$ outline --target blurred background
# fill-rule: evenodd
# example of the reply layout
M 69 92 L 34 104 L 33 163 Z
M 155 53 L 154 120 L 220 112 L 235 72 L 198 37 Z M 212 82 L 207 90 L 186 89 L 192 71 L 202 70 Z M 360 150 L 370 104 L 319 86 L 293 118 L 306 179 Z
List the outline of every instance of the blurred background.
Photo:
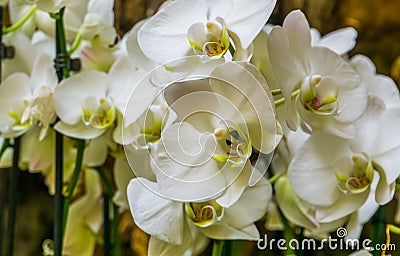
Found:
M 377 72 L 390 76 L 400 85 L 400 0 L 277 0 L 277 5 L 273 14 L 270 19 L 270 23 L 281 24 L 287 13 L 294 9 L 300 9 L 306 14 L 311 27 L 317 28 L 323 35 L 337 29 L 349 26 L 354 27 L 358 32 L 357 46 L 349 55 L 362 54 L 369 56 L 377 67 Z M 53 198 L 49 196 L 42 175 L 24 172 L 20 175 L 20 188 L 18 196 L 18 209 L 16 229 L 15 256 L 35 256 L 42 255 L 42 240 L 52 237 Z M 163 0 L 115 0 L 115 25 L 121 37 L 137 22 L 155 13 Z M 124 255 L 146 255 L 147 250 L 148 236 L 135 226 L 129 212 L 122 213 L 119 229 L 122 235 L 121 239 Z M 236 255 L 280 255 L 280 252 L 262 251 L 257 251 L 255 243 L 244 242 Z M 398 202 L 392 202 L 389 206 L 386 215 L 386 223 L 393 223 L 394 210 Z M 348 255 L 348 251 L 341 254 L 336 252 L 305 252 L 305 255 Z M 268 233 L 268 239 L 281 236 L 279 232 L 267 232 L 260 221 L 259 226 L 262 234 Z M 363 234 L 365 238 L 371 237 L 370 226 L 375 224 L 376 220 L 372 220 L 366 227 Z M 7 194 L 0 186 L 0 200 L 5 200 Z M 398 236 L 392 236 L 392 242 L 396 242 L 400 246 Z M 0 179 L 6 179 L 6 172 L 0 171 Z M 100 247 L 96 249 L 95 255 L 103 255 Z M 209 247 L 203 255 L 211 255 L 211 247 Z M 390 252 L 394 255 L 400 255 L 400 252 L 396 253 Z

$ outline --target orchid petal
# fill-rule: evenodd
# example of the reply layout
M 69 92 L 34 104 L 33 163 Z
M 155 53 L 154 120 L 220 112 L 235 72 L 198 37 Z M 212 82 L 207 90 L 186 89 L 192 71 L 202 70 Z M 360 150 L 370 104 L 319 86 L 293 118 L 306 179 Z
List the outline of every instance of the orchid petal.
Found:
M 64 135 L 74 138 L 81 139 L 93 139 L 100 136 L 101 135 L 107 130 L 105 129 L 99 129 L 86 126 L 81 122 L 74 125 L 70 125 L 62 122 L 60 120 L 54 127 L 55 130 L 63 134 Z
M 142 26 L 138 33 L 138 41 L 141 48 L 145 55 L 156 63 L 160 64 L 186 56 L 192 50 L 187 37 L 187 32 L 190 26 L 195 23 L 207 20 L 207 15 L 208 7 L 204 0 L 186 0 L 184 1 L 176 1 L 172 2 L 160 10 Z
M 267 21 L 271 14 L 276 4 L 276 0 L 253 0 L 250 5 L 247 0 L 235 0 L 232 8 L 230 13 L 226 17 L 226 21 L 228 25 L 228 30 L 236 34 L 240 39 L 241 44 L 244 49 L 248 48 L 251 43 L 255 38 Z
M 275 110 L 271 93 L 269 91 L 268 84 L 256 68 L 252 64 L 227 62 L 219 66 L 211 73 L 210 86 L 213 92 L 222 97 L 236 108 L 228 108 L 227 112 L 231 116 L 226 116 L 224 120 L 229 120 L 237 124 L 242 124 L 243 117 L 252 141 L 253 146 L 262 153 L 270 153 L 277 145 L 281 137 L 282 132 L 280 126 L 276 123 L 275 116 Z M 226 106 L 227 104 L 223 103 L 220 105 Z
M 210 133 L 201 133 L 188 123 L 177 123 L 165 129 L 159 144 L 157 154 L 153 164 L 153 169 L 159 182 L 160 191 L 166 196 L 178 201 L 191 202 L 205 201 L 214 198 L 222 193 L 226 189 L 225 179 L 220 171 L 216 161 L 211 158 L 215 149 L 215 139 Z
M 135 222 L 142 230 L 160 240 L 177 245 L 181 245 L 185 240 L 183 234 L 185 226 L 183 213 L 184 213 L 182 204 L 161 197 L 154 192 L 149 190 L 146 184 L 151 184 L 151 182 L 140 178 L 130 180 L 127 191 L 130 209 Z
M 115 160 L 113 169 L 114 179 L 117 189 L 113 197 L 113 202 L 118 205 L 121 209 L 126 210 L 124 209 L 129 209 L 129 205 L 128 201 L 127 190 L 128 185 L 131 179 L 135 178 L 135 177 L 125 157 L 120 157 L 116 159 Z
M 289 166 L 288 173 L 288 177 L 292 185 L 295 192 L 304 200 L 312 204 L 328 206 L 335 202 L 341 194 L 337 186 L 337 180 L 334 174 L 334 167 L 332 165 L 336 159 L 350 153 L 348 147 L 348 142 L 345 140 L 328 134 L 316 132 L 306 142 L 294 158 Z M 320 192 L 324 190 L 324 194 Z
M 311 69 L 314 74 L 318 74 L 322 76 L 330 76 L 334 78 L 334 81 L 337 88 L 352 89 L 360 85 L 360 77 L 351 66 L 350 64 L 346 62 L 343 58 L 327 48 L 317 47 L 311 47 L 306 53 L 308 59 L 310 63 Z
M 193 242 L 193 239 L 188 226 L 185 222 L 183 229 L 183 232 L 182 237 L 184 237 L 182 244 L 177 245 L 165 242 L 165 241 L 157 239 L 154 235 L 150 237 L 149 244 L 148 255 L 157 255 L 161 256 L 178 255 L 185 255 L 185 252 L 190 249 L 191 246 Z
M 340 194 L 333 204 L 323 207 L 323 206 L 316 208 L 316 219 L 320 222 L 330 222 L 339 219 L 356 211 L 364 204 L 367 199 L 369 194 L 368 192 L 359 194 L 351 194 L 347 195 L 343 194 Z
M 207 227 L 200 230 L 204 235 L 210 238 L 220 240 L 246 240 L 257 241 L 259 238 L 259 233 L 255 225 L 253 224 L 249 225 L 249 226 L 238 229 L 231 226 L 225 223 L 220 223 L 220 224 Z
M 304 57 L 304 53 L 311 48 L 311 36 L 309 32 L 310 28 L 307 20 L 304 14 L 299 10 L 295 10 L 288 14 L 285 19 L 283 24 L 283 28 L 286 32 L 287 37 L 290 45 L 291 52 L 295 61 L 299 62 L 298 67 L 301 72 L 309 73 L 310 69 L 309 65 Z
M 145 56 L 143 52 L 140 48 L 138 41 L 138 32 L 145 22 L 145 20 L 137 22 L 132 29 L 125 35 L 126 39 L 126 48 L 128 57 L 130 61 L 133 66 L 136 66 L 145 70 L 150 70 L 154 68 L 155 64 L 150 59 Z
M 347 53 L 353 49 L 356 43 L 357 33 L 357 32 L 354 28 L 350 27 L 346 27 L 332 32 L 323 36 L 319 42 L 318 43 L 312 46 L 321 46 L 326 47 L 330 49 L 339 55 L 343 55 Z

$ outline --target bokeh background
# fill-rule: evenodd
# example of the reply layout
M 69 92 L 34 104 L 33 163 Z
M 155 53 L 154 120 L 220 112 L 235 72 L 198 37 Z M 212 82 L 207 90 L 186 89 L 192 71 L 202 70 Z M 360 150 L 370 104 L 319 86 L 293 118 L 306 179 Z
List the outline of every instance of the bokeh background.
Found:
M 349 55 L 362 54 L 369 56 L 377 67 L 378 72 L 392 77 L 400 85 L 400 0 L 277 0 L 277 6 L 269 22 L 281 25 L 287 13 L 294 9 L 301 9 L 306 15 L 311 26 L 318 29 L 323 35 L 337 29 L 352 25 L 358 32 L 357 46 Z M 41 245 L 43 240 L 52 236 L 53 198 L 48 195 L 41 174 L 32 174 L 24 171 L 20 176 L 20 187 L 18 197 L 18 209 L 16 229 L 15 256 L 35 256 L 42 255 Z M 136 22 L 154 14 L 163 0 L 115 0 L 115 25 L 121 38 Z M 146 255 L 148 236 L 135 226 L 129 212 L 124 212 L 121 217 L 121 221 L 119 226 L 124 255 Z M 254 243 L 244 242 L 240 248 L 235 248 L 237 255 L 280 255 L 280 252 L 258 251 Z M 393 201 L 388 207 L 385 218 L 387 223 L 392 223 L 395 209 L 397 202 Z M 305 252 L 305 255 L 347 255 L 349 252 Z M 366 226 L 363 237 L 367 238 L 371 236 L 371 226 L 375 225 L 376 220 L 372 220 Z M 267 232 L 260 221 L 259 225 L 262 234 L 267 233 L 269 238 L 278 237 L 282 234 L 278 233 Z M 398 236 L 393 236 L 392 241 L 398 245 L 399 252 L 390 252 L 394 255 L 400 255 L 400 240 Z M 8 193 L 0 186 L 0 201 L 5 201 Z M 7 179 L 7 172 L 0 169 L 0 180 Z M 95 255 L 103 255 L 100 247 L 96 249 Z M 211 255 L 211 247 L 206 250 L 205 255 Z M 252 0 L 248 0 L 250 5 Z

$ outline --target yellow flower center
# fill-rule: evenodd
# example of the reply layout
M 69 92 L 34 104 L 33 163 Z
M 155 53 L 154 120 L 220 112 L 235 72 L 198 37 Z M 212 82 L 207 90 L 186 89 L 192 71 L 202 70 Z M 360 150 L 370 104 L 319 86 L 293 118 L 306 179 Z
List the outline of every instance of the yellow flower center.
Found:
M 83 114 L 82 118 L 85 125 L 100 129 L 106 128 L 112 125 L 115 119 L 116 111 L 114 106 L 110 105 L 106 99 L 100 98 L 97 102 L 94 97 L 88 97 L 85 101 L 82 107 Z
M 218 222 L 222 218 L 223 214 L 223 207 L 221 206 L 213 200 L 205 202 L 197 203 L 185 203 L 185 209 L 190 222 L 197 226 L 202 227 L 207 227 L 212 225 Z

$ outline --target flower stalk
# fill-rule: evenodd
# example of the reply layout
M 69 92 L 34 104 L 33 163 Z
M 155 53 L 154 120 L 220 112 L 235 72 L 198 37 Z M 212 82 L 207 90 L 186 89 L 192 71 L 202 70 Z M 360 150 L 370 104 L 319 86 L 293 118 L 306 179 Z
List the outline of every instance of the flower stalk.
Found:
M 374 245 L 378 244 L 382 244 L 386 241 L 384 241 L 384 236 L 386 228 L 386 206 L 381 206 L 374 215 L 373 220 L 374 226 L 373 224 L 374 229 L 373 242 Z M 379 250 L 375 250 L 371 253 L 375 256 L 380 256 L 381 252 Z
M 15 138 L 13 148 L 14 148 L 13 157 L 12 167 L 10 177 L 9 203 L 8 220 L 7 226 L 6 247 L 6 256 L 13 256 L 14 246 L 15 224 L 16 219 L 17 201 L 18 188 L 19 172 L 19 167 L 18 167 L 20 152 L 20 138 Z
M 63 211 L 64 207 L 64 199 L 62 194 L 63 182 L 63 135 L 57 132 L 56 133 L 56 146 L 55 150 L 56 158 L 55 167 L 56 171 L 55 180 L 55 191 L 54 228 L 54 256 L 61 256 L 62 254 L 64 227 L 64 215 Z M 61 56 L 62 57 L 67 58 L 66 42 L 63 21 L 64 7 L 58 13 L 52 15 L 56 22 L 56 58 Z M 67 65 L 57 66 L 56 64 L 57 76 L 59 81 L 65 78 L 69 77 L 69 73 Z
M 67 189 L 67 195 L 65 199 L 64 198 L 63 213 L 63 232 L 65 232 L 65 229 L 68 217 L 69 210 L 69 206 L 72 200 L 77 182 L 78 182 L 79 176 L 81 172 L 83 161 L 85 146 L 85 141 L 83 140 L 77 140 L 77 148 L 78 148 L 76 160 L 73 174 L 70 182 Z
M 104 242 L 103 244 L 105 255 L 121 256 L 120 246 L 120 242 L 118 229 L 119 221 L 119 215 L 118 206 L 113 203 L 113 217 L 111 220 L 111 228 L 110 225 L 110 212 L 109 214 L 110 201 L 112 201 L 113 196 L 115 192 L 115 189 L 103 166 L 95 167 L 101 178 L 103 185 L 104 189 L 103 216 L 104 220 L 103 225 L 104 225 L 103 234 Z M 106 254 L 106 252 L 110 252 L 112 249 L 112 254 Z
M 214 240 L 212 254 L 212 256 L 222 256 L 224 244 L 225 241 L 223 240 Z
M 37 9 L 37 6 L 35 5 L 33 5 L 30 10 L 26 13 L 24 17 L 22 17 L 19 21 L 8 27 L 2 30 L 4 35 L 15 31 L 22 27 L 35 13 Z

